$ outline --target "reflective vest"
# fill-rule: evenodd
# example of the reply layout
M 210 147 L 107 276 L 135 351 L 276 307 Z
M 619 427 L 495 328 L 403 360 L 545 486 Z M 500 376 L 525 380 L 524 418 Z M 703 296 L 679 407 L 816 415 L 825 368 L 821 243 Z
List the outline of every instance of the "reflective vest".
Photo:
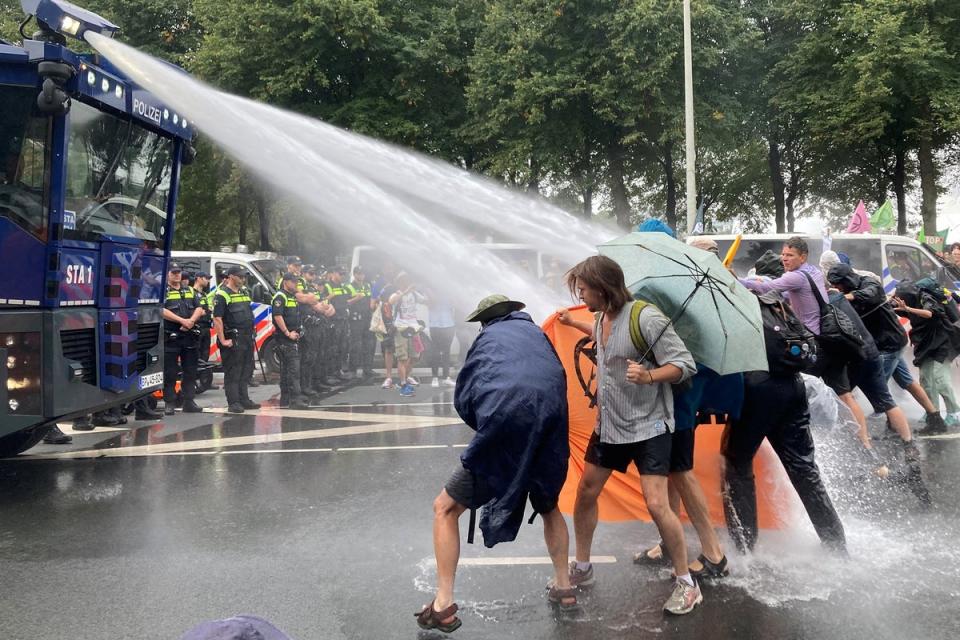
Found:
M 356 302 L 351 307 L 351 319 L 357 321 L 365 321 L 369 319 L 372 314 L 369 304 L 369 299 L 371 296 L 371 286 L 368 282 L 360 283 L 354 282 L 349 285 L 353 292 L 353 296 L 361 295 L 365 298 Z
M 342 313 L 346 308 L 348 298 L 351 297 L 351 290 L 349 285 L 342 285 L 335 286 L 330 283 L 326 283 L 325 288 L 327 295 L 327 300 L 338 312 Z M 334 316 L 333 320 L 337 321 L 346 319 L 341 315 L 340 317 Z
M 368 282 L 359 283 L 355 282 L 350 285 L 356 294 L 361 294 L 366 297 L 371 297 L 371 286 Z
M 305 278 L 301 276 L 297 276 L 297 291 L 305 291 L 307 284 Z M 276 283 L 276 290 L 282 290 L 282 283 L 283 279 L 281 274 Z
M 278 291 L 275 295 L 272 301 L 273 321 L 275 327 L 279 330 L 279 326 L 277 323 L 277 304 L 279 300 L 282 305 L 282 315 L 284 319 L 287 331 L 299 331 L 301 327 L 300 310 L 299 305 L 294 296 L 288 296 L 285 291 Z
M 182 287 L 178 290 L 168 286 L 166 293 L 164 304 L 164 308 L 171 311 L 179 317 L 184 318 L 190 318 L 197 306 L 197 300 L 191 287 Z M 164 319 L 164 330 L 168 332 L 178 332 L 181 328 L 179 323 Z
M 237 329 L 250 335 L 254 326 L 254 319 L 249 292 L 244 288 L 234 294 L 225 286 L 216 290 L 216 297 L 224 299 L 225 309 L 223 318 L 224 326 L 228 329 Z
M 212 305 L 213 299 L 211 295 L 207 294 L 200 290 L 194 289 L 195 295 L 197 298 L 199 306 L 204 309 L 205 313 L 198 321 L 201 326 L 210 327 L 212 324 Z

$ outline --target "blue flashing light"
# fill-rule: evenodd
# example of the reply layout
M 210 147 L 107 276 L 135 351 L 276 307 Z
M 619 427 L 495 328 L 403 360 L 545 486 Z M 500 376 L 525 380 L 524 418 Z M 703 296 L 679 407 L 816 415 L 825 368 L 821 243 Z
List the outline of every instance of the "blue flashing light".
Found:
M 86 31 L 92 31 L 111 38 L 119 27 L 98 15 L 63 0 L 21 0 L 21 6 L 27 15 L 32 15 L 38 20 L 57 33 L 83 41 Z

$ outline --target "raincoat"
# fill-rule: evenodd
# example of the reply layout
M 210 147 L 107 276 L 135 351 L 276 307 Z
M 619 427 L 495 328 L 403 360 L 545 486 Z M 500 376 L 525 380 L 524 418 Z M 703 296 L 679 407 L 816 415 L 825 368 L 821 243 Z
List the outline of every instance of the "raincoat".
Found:
M 485 546 L 492 547 L 498 543 L 515 539 L 521 525 L 528 493 L 549 500 L 557 498 L 566 479 L 569 454 L 567 393 L 565 371 L 553 347 L 545 335 L 525 312 L 515 311 L 488 323 L 470 348 L 465 363 L 458 376 L 454 401 L 457 412 L 467 425 L 477 432 L 461 458 L 464 467 L 487 483 L 497 497 L 483 508 L 480 521 Z

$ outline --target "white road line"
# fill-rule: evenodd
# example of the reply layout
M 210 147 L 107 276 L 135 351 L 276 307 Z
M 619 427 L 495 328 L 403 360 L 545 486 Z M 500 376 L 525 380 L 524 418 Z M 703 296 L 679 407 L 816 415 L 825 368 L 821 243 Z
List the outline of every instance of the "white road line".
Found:
M 381 446 L 359 447 L 344 447 L 338 448 L 335 450 L 344 452 L 359 451 L 399 450 L 406 449 L 430 449 L 449 448 L 451 445 L 398 445 L 396 446 Z
M 220 449 L 231 447 L 328 438 L 356 435 L 393 432 L 432 427 L 453 426 L 462 426 L 462 422 L 447 419 L 445 423 L 434 422 L 425 424 L 419 422 L 404 424 L 394 422 L 302 431 L 269 433 L 247 436 L 154 444 L 126 447 L 72 451 L 43 455 L 22 454 L 16 459 L 73 459 L 107 457 L 130 457 L 147 456 L 163 453 L 194 451 L 204 449 Z
M 345 448 L 293 448 L 271 449 L 237 450 L 213 450 L 156 452 L 147 454 L 139 453 L 131 455 L 130 457 L 159 456 L 167 457 L 172 456 L 209 456 L 232 455 L 273 454 L 298 453 L 328 453 L 372 451 L 409 450 L 455 448 L 467 447 L 463 445 L 407 445 Z M 52 454 L 50 455 L 20 456 L 16 459 L 30 458 L 35 460 L 42 459 L 55 459 L 63 457 L 63 454 Z M 114 454 L 107 457 L 122 457 Z M 121 452 L 125 449 L 111 450 Z M 95 451 L 86 451 L 92 455 Z M 85 457 L 100 457 L 91 455 Z
M 927 436 L 917 436 L 917 438 L 925 440 L 949 440 L 960 439 L 960 433 L 956 433 L 954 434 L 935 435 Z
M 333 421 L 391 423 L 406 424 L 417 422 L 424 426 L 434 426 L 459 421 L 459 416 L 450 416 L 446 417 L 368 413 L 325 411 L 320 409 L 314 410 L 302 410 L 280 409 L 265 407 L 258 410 L 248 411 L 243 414 L 230 414 L 225 407 L 204 408 L 204 413 L 221 414 L 227 417 L 253 416 L 268 417 L 298 418 Z
M 58 427 L 65 433 L 73 435 L 81 434 L 94 433 L 121 432 L 130 431 L 137 428 L 137 426 L 105 427 L 95 427 L 94 431 L 88 430 L 77 430 L 73 429 L 72 423 L 58 423 Z
M 553 563 L 548 556 L 538 557 L 522 557 L 485 557 L 463 558 L 459 559 L 459 566 L 495 566 L 518 565 L 549 565 Z M 595 564 L 612 564 L 617 562 L 616 556 L 591 556 L 591 562 Z
M 328 409 L 341 408 L 368 407 L 374 408 L 381 407 L 419 406 L 453 406 L 453 402 L 423 402 L 421 403 L 379 403 L 357 404 L 337 404 L 317 405 L 323 408 L 330 408 Z

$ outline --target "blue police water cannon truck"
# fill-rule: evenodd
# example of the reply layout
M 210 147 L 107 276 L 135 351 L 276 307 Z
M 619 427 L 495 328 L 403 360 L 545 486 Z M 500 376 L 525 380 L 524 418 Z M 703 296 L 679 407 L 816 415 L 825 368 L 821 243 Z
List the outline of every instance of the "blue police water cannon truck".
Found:
M 186 119 L 134 84 L 100 55 L 80 55 L 67 47 L 67 36 L 82 41 L 88 31 L 112 37 L 118 27 L 101 17 L 61 0 L 20 0 L 27 17 L 21 25 L 22 45 L 0 40 L 0 456 L 16 455 L 37 443 L 54 423 L 133 401 L 162 387 L 162 309 L 167 264 L 174 230 L 174 213 L 181 165 L 193 159 L 192 130 Z M 29 36 L 23 31 L 33 22 L 36 32 Z

